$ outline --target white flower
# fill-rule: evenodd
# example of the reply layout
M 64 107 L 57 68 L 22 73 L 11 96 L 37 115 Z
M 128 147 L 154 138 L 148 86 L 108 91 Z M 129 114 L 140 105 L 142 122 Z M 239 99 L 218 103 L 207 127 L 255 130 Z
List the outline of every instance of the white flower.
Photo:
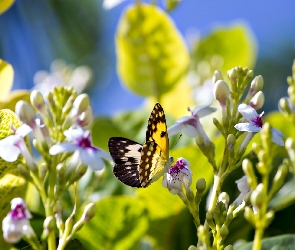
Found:
M 30 234 L 32 229 L 31 229 L 29 221 L 32 217 L 32 216 L 27 207 L 23 199 L 19 198 L 14 198 L 11 202 L 11 210 L 5 218 L 3 219 L 2 224 L 3 236 L 5 240 L 6 241 L 10 243 L 15 243 L 19 241 L 24 235 L 28 235 Z
M 15 162 L 18 157 L 20 153 L 24 156 L 28 165 L 30 166 L 33 164 L 33 160 L 31 155 L 28 150 L 24 140 L 24 137 L 29 134 L 32 130 L 32 128 L 25 124 L 23 124 L 17 129 L 12 128 L 14 131 L 14 135 L 10 135 L 0 141 L 0 157 L 4 159 L 5 161 L 10 162 Z
M 257 113 L 255 109 L 245 104 L 240 104 L 238 108 L 238 110 L 248 122 L 244 123 L 239 123 L 234 126 L 237 130 L 252 133 L 256 133 L 260 131 L 263 125 L 262 116 L 263 118 L 264 112 L 262 112 L 259 116 Z M 283 138 L 284 136 L 280 131 L 274 128 L 271 128 L 272 132 L 272 141 L 277 144 L 281 146 L 285 145 L 284 144 Z
M 101 149 L 97 148 L 92 145 L 90 135 L 90 131 L 84 131 L 81 127 L 77 127 L 65 131 L 64 133 L 69 143 L 64 143 L 53 145 L 48 152 L 52 155 L 54 155 L 66 152 L 78 152 L 80 160 L 86 165 L 90 166 L 95 170 L 101 170 L 104 166 L 104 161 L 100 158 L 104 158 L 111 161 L 112 159 L 108 153 Z
M 245 197 L 251 190 L 251 189 L 248 184 L 247 179 L 246 175 L 245 177 L 244 175 L 243 177 L 236 181 L 235 181 L 237 185 L 238 189 L 240 192 L 239 196 L 238 196 L 234 202 L 234 204 L 239 205 L 242 203 Z
M 175 165 L 168 170 L 168 173 L 165 174 L 162 183 L 163 186 L 169 189 L 169 191 L 173 194 L 178 194 L 182 193 L 182 186 L 183 184 L 186 189 L 191 185 L 192 181 L 192 175 L 191 170 L 189 164 L 189 162 L 183 158 L 180 158 L 176 161 Z
M 190 137 L 196 137 L 197 135 L 202 136 L 206 140 L 207 136 L 204 131 L 200 122 L 199 119 L 216 111 L 216 108 L 214 108 L 210 107 L 211 104 L 208 105 L 204 105 L 196 107 L 192 112 L 189 108 L 190 113 L 191 111 L 191 116 L 185 116 L 177 120 L 176 120 L 175 124 L 168 128 L 168 132 L 169 136 L 175 135 L 176 134 L 183 130 L 184 134 L 185 134 Z

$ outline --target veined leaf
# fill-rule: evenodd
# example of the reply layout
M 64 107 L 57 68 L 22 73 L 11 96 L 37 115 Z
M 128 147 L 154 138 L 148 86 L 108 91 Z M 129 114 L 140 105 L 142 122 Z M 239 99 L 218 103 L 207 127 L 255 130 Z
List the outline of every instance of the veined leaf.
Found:
M 144 96 L 153 96 L 158 99 L 165 93 L 172 89 L 175 85 L 183 76 L 187 68 L 189 60 L 189 55 L 182 38 L 174 25 L 168 16 L 156 6 L 143 4 L 139 4 L 128 9 L 121 18 L 119 23 L 116 35 L 117 63 L 118 73 L 125 85 L 137 94 Z

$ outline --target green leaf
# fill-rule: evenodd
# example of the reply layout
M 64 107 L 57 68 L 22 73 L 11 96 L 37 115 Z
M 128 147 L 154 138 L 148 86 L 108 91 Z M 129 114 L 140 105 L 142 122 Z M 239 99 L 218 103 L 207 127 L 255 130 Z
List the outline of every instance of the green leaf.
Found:
M 0 0 L 0 14 L 4 13 L 7 9 L 8 10 L 15 1 L 13 0 Z M 0 59 L 0 63 L 1 65 L 1 61 Z M 1 83 L 1 79 L 0 81 Z
M 281 235 L 279 236 L 271 237 L 263 239 L 262 241 L 262 245 L 261 250 L 287 250 L 294 249 L 295 241 L 295 235 Z M 253 242 L 250 242 L 240 246 L 234 247 L 235 250 L 251 250 L 252 248 Z
M 9 94 L 12 87 L 14 75 L 14 72 L 12 66 L 3 60 L 0 59 L 0 81 L 1 85 L 0 100 L 6 99 Z M 10 1 L 6 1 L 0 0 L 0 15 L 1 13 L 1 5 L 5 4 L 3 3 L 7 3 Z
M 189 61 L 189 55 L 182 38 L 180 34 L 166 13 L 162 11 L 154 5 L 139 4 L 126 10 L 120 19 L 116 35 L 117 63 L 118 73 L 123 83 L 129 88 L 136 93 L 143 96 L 153 96 L 159 99 L 165 93 L 170 91 L 184 75 L 187 69 Z
M 0 109 L 9 109 L 13 111 L 15 110 L 15 106 L 18 101 L 23 100 L 29 102 L 30 102 L 30 92 L 26 90 L 16 90 L 7 95 L 5 99 L 1 100 L 0 101 Z
M 295 180 L 293 179 L 289 180 L 291 181 L 286 182 L 282 188 L 277 192 L 273 198 L 269 203 L 269 207 L 274 210 L 277 211 L 281 210 L 295 203 Z
M 95 217 L 86 224 L 77 235 L 87 249 L 107 250 L 109 249 L 113 250 L 130 249 L 135 246 L 145 233 L 148 227 L 147 213 L 144 204 L 137 199 L 135 199 L 125 196 L 110 197 L 102 200 L 96 203 L 97 211 Z
M 192 57 L 193 67 L 197 68 L 200 63 L 205 61 L 209 63 L 213 66 L 212 72 L 216 69 L 220 70 L 224 75 L 227 75 L 227 70 L 228 70 L 238 65 L 241 66 L 251 68 L 253 67 L 256 59 L 256 52 L 254 40 L 252 35 L 246 25 L 242 24 L 236 24 L 229 27 L 221 27 L 217 28 L 207 36 L 199 41 L 195 46 Z M 218 63 L 214 62 L 216 58 L 221 58 L 222 63 Z

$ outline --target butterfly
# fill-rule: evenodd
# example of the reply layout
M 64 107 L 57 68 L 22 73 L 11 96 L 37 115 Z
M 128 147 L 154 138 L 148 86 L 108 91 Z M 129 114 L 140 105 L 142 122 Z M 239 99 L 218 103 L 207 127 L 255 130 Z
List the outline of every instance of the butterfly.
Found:
M 169 152 L 169 142 L 166 121 L 164 111 L 162 107 L 159 103 L 156 103 L 149 118 L 146 133 L 146 142 L 142 145 L 134 141 L 120 137 L 111 137 L 108 142 L 109 151 L 115 163 L 113 170 L 114 175 L 123 183 L 132 187 L 144 188 L 161 177 L 170 165 Z

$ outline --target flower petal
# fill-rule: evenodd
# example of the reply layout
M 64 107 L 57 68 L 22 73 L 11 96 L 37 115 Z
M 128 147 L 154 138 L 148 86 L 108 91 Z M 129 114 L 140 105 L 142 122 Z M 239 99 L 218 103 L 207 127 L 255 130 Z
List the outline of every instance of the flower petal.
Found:
M 167 130 L 169 136 L 173 136 L 173 135 L 177 134 L 182 131 L 184 125 L 181 123 L 176 123 L 174 124 L 168 128 L 168 132 Z
M 273 142 L 280 146 L 284 146 L 284 140 L 282 139 L 284 136 L 285 135 L 278 130 L 274 128 L 272 128 L 272 142 Z
M 20 149 L 17 147 L 13 145 L 9 145 L 3 146 L 5 145 L 1 146 L 0 147 L 0 157 L 6 161 L 8 162 L 12 162 L 16 161 L 20 153 Z
M 85 132 L 85 130 L 80 127 L 74 127 L 76 128 L 71 128 L 65 131 L 64 130 L 64 135 L 66 136 L 69 141 L 73 141 L 82 137 L 83 137 L 83 136 Z
M 252 108 L 252 107 L 245 104 L 240 104 L 238 107 L 238 111 L 242 114 L 244 118 L 246 118 L 247 121 L 251 122 L 251 120 L 257 118 L 259 116 L 254 108 Z
M 237 130 L 242 131 L 249 132 L 253 132 L 255 133 L 260 131 L 261 129 L 261 128 L 254 125 L 250 123 L 239 123 L 234 126 Z
M 23 124 L 17 129 L 15 134 L 20 136 L 24 137 L 29 134 L 32 130 L 32 128 L 26 124 Z
M 73 152 L 78 149 L 79 149 L 79 146 L 73 145 L 75 144 L 67 143 L 63 143 L 59 144 L 56 144 L 51 147 L 49 151 L 50 155 L 54 155 L 66 152 Z
M 107 160 L 112 161 L 113 161 L 112 156 L 111 158 L 110 154 L 105 151 L 101 149 L 97 149 L 97 154 L 101 157 Z
M 185 134 L 189 137 L 193 137 L 192 138 L 197 136 L 199 134 L 197 129 L 195 129 L 197 128 L 188 124 L 187 124 L 183 126 L 183 130 L 184 134 Z
M 211 107 L 210 107 L 212 103 L 210 103 L 206 105 L 202 105 L 195 108 L 192 112 L 192 116 L 198 116 L 200 118 L 208 115 L 216 111 L 218 109 Z
M 99 151 L 89 148 L 85 150 L 80 150 L 80 157 L 81 159 L 84 164 L 89 166 L 94 170 L 101 170 L 104 166 L 105 165 L 103 160 L 102 160 L 97 152 Z

